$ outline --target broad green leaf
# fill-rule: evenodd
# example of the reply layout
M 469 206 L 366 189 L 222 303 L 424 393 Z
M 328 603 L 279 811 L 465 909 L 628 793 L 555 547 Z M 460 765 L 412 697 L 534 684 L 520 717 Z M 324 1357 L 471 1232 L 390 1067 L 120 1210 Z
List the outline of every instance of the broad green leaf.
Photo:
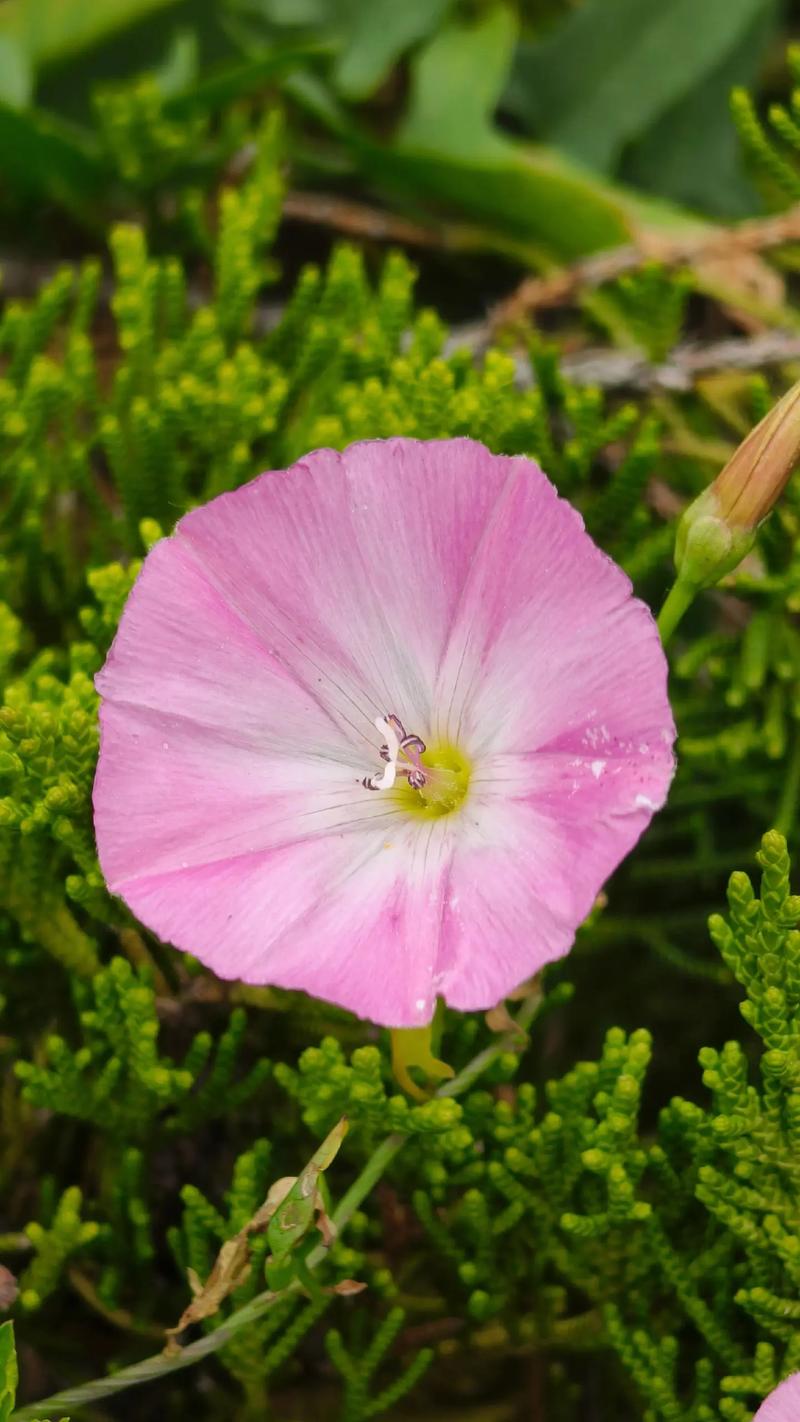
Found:
M 631 229 L 621 204 L 600 184 L 547 149 L 508 144 L 505 149 L 481 160 L 403 149 L 363 154 L 363 161 L 377 183 L 399 190 L 411 201 L 425 197 L 439 206 L 443 201 L 482 224 L 490 224 L 506 236 L 542 246 L 556 256 L 567 260 L 630 240 Z
M 12 36 L 0 32 L 0 100 L 14 108 L 24 108 L 30 101 L 33 89 L 33 72 L 30 60 L 22 45 Z
M 727 220 L 744 217 L 759 209 L 758 196 L 746 172 L 740 140 L 730 117 L 729 96 L 735 86 L 753 87 L 775 31 L 775 4 L 770 4 L 769 13 L 760 16 L 721 65 L 681 101 L 666 112 L 624 154 L 619 176 L 636 187 L 653 191 L 695 209 Z
M 474 24 L 454 21 L 443 28 L 413 60 L 409 107 L 390 154 L 362 151 L 376 178 L 435 199 L 449 201 L 482 222 L 489 221 L 515 237 L 542 243 L 565 258 L 628 240 L 630 233 L 624 214 L 599 183 L 556 154 L 512 141 L 493 125 L 494 110 L 506 78 L 516 38 L 516 23 L 508 7 L 499 3 Z
M 338 7 L 329 0 L 237 0 L 236 10 L 272 26 L 293 28 L 324 27 L 330 24 L 332 16 L 336 18 Z
M 43 64 L 61 60 L 90 46 L 161 8 L 177 3 L 177 0 L 4 0 L 0 10 L 0 35 L 20 42 L 33 64 Z
M 18 1378 L 18 1370 L 14 1338 L 13 1323 L 7 1322 L 0 1326 L 0 1422 L 9 1422 L 14 1408 Z
M 453 22 L 442 28 L 417 56 L 413 64 L 411 91 L 407 113 L 395 137 L 403 148 L 426 148 L 438 153 L 459 154 L 476 158 L 507 144 L 492 125 L 493 116 L 507 77 L 517 35 L 516 19 L 503 3 L 490 8 L 476 23 Z
M 759 17 L 771 8 L 772 0 L 587 0 L 551 35 L 540 43 L 520 45 L 507 102 L 531 133 L 556 145 L 601 171 L 612 171 L 624 145 L 637 137 L 660 116 L 703 83 L 726 60 Z
M 434 31 L 452 5 L 453 0 L 370 0 L 356 8 L 353 24 L 334 69 L 334 82 L 338 91 L 349 100 L 363 99 L 379 87 L 399 57 Z
M 472 220 L 481 230 L 472 230 L 472 246 L 485 236 L 484 246 L 540 262 L 545 252 L 564 260 L 629 241 L 636 227 L 645 224 L 676 233 L 703 230 L 707 225 L 667 203 L 634 195 L 591 173 L 554 150 L 512 140 L 493 125 L 492 116 L 513 45 L 515 29 L 508 10 L 500 4 L 475 24 L 452 22 L 412 58 L 410 107 L 393 144 L 378 144 L 367 137 L 316 75 L 296 73 L 283 83 L 286 90 L 334 134 L 375 187 L 418 214 L 422 203 Z

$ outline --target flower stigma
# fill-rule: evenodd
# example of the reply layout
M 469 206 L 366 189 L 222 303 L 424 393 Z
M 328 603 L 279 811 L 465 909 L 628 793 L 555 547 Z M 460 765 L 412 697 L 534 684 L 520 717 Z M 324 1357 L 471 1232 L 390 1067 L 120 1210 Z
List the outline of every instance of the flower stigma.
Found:
M 430 747 L 416 734 L 407 732 L 398 717 L 391 712 L 384 717 L 375 718 L 374 724 L 386 738 L 379 751 L 385 766 L 383 771 L 363 778 L 362 785 L 369 790 L 392 790 L 397 801 L 410 813 L 426 818 L 436 818 L 454 811 L 464 800 L 469 782 L 469 765 L 462 753 L 446 741 Z

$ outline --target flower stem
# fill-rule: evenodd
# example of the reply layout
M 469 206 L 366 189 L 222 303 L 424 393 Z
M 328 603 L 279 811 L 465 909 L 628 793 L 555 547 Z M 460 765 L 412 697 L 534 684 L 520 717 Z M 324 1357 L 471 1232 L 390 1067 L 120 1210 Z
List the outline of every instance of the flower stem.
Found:
M 14 1422 L 31 1422 L 47 1414 L 61 1414 L 64 1410 L 87 1406 L 134 1386 L 156 1380 L 191 1365 L 225 1346 L 235 1334 L 264 1315 L 272 1306 L 291 1292 L 299 1292 L 300 1285 L 295 1281 L 282 1292 L 264 1291 L 235 1312 L 218 1327 L 170 1356 L 159 1353 L 113 1374 L 61 1392 L 13 1412 Z M 373 1152 L 333 1213 L 333 1221 L 340 1230 L 346 1225 L 380 1179 L 391 1162 L 412 1136 L 396 1131 L 384 1139 Z M 525 1001 L 516 1018 L 514 1031 L 505 1034 L 473 1058 L 458 1075 L 438 1090 L 434 1095 L 451 1097 L 462 1094 L 500 1055 L 519 1046 L 519 1033 L 527 1031 L 541 1003 L 541 997 L 534 995 Z M 328 1253 L 323 1245 L 319 1245 L 307 1255 L 306 1265 L 313 1270 Z
M 657 620 L 657 624 L 663 645 L 666 645 L 686 612 L 693 602 L 698 590 L 694 585 L 679 578 L 673 585 L 668 594 Z

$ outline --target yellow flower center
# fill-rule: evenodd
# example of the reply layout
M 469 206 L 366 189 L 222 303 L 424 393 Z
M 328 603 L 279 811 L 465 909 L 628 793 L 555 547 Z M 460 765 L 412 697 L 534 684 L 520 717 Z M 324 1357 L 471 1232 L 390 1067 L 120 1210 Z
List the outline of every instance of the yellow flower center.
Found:
M 440 742 L 428 745 L 419 762 L 425 773 L 425 782 L 420 789 L 413 789 L 406 780 L 397 780 L 392 794 L 405 811 L 419 818 L 434 819 L 450 814 L 462 804 L 468 791 L 471 768 L 467 759 L 459 748 L 448 742 Z

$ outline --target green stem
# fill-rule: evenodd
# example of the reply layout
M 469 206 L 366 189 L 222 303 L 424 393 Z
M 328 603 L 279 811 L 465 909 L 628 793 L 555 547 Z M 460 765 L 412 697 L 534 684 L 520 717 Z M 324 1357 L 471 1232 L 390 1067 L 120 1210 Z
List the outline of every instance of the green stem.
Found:
M 795 824 L 800 793 L 800 730 L 795 729 L 794 740 L 786 772 L 779 804 L 773 827 L 788 838 Z
M 672 585 L 657 620 L 658 628 L 663 645 L 666 645 L 697 594 L 698 589 L 680 578 Z
M 541 990 L 535 989 L 526 999 L 516 1017 L 514 1031 L 503 1035 L 497 1043 L 492 1043 L 468 1063 L 459 1074 L 450 1081 L 443 1084 L 435 1094 L 441 1097 L 451 1097 L 461 1095 L 479 1077 L 498 1056 L 507 1050 L 519 1049 L 519 1033 L 526 1033 L 544 1000 Z
M 293 1283 L 287 1290 L 263 1292 L 232 1314 L 224 1323 L 170 1357 L 160 1353 L 108 1376 L 63 1391 L 13 1412 L 12 1422 L 32 1422 L 48 1413 L 53 1415 L 92 1404 L 129 1388 L 161 1378 L 197 1362 L 225 1346 L 237 1332 L 256 1321 L 288 1293 L 299 1291 L 299 1284 Z M 380 1179 L 388 1166 L 411 1137 L 396 1131 L 379 1144 L 339 1203 L 333 1214 L 333 1221 L 339 1230 L 343 1229 Z M 451 1097 L 462 1094 L 501 1054 L 519 1047 L 519 1033 L 527 1031 L 541 1003 L 541 996 L 534 994 L 525 1001 L 517 1016 L 514 1031 L 505 1034 L 476 1056 L 459 1074 L 437 1091 L 434 1095 Z M 307 1257 L 306 1264 L 310 1269 L 316 1268 L 328 1251 L 319 1244 Z

